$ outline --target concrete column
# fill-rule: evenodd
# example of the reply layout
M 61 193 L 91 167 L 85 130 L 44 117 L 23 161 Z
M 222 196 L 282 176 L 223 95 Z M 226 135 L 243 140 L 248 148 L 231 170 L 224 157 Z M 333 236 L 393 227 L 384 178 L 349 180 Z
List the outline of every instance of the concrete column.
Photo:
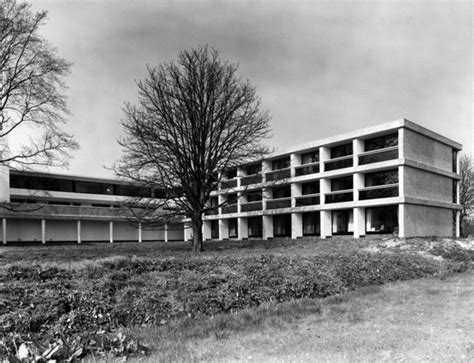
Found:
M 262 206 L 263 210 L 266 210 L 266 206 L 267 200 L 272 199 L 272 192 L 271 188 L 263 188 L 262 191 Z
M 460 237 L 461 228 L 460 223 L 460 212 L 458 209 L 456 212 L 456 233 L 455 237 Z
M 365 208 L 361 207 L 356 207 L 358 208 L 354 208 L 354 238 L 359 238 L 365 236 Z
M 47 220 L 43 219 L 41 221 L 41 238 L 42 244 L 45 244 L 46 242 L 46 221 Z
M 248 239 L 248 222 L 247 217 L 241 217 L 239 218 L 238 219 L 238 235 L 240 240 Z
M 82 243 L 81 225 L 81 220 L 77 220 L 77 243 L 80 244 Z
M 240 213 L 241 213 L 241 205 L 247 203 L 247 196 L 242 192 L 238 192 L 238 196 L 237 201 L 238 205 L 237 206 L 237 212 Z M 239 235 L 240 237 L 240 234 Z
M 138 242 L 141 243 L 142 241 L 142 225 L 140 222 L 138 225 Z
M 298 154 L 294 153 L 290 155 L 290 161 L 291 173 L 291 177 L 294 177 L 295 175 L 295 167 L 300 166 L 302 162 L 302 158 L 301 154 Z
M 113 221 L 109 221 L 109 242 L 112 243 L 114 242 L 113 235 Z
M 7 220 L 8 219 L 4 218 L 2 220 L 2 240 L 4 245 L 8 244 L 7 243 Z
M 324 163 L 325 161 L 330 160 L 330 148 L 328 147 L 321 147 L 319 148 L 320 162 L 320 173 L 325 171 L 324 167 Z
M 405 142 L 404 138 L 405 132 L 404 128 L 399 128 L 398 131 L 398 158 L 401 159 L 405 157 Z
M 220 219 L 219 222 L 219 239 L 222 240 L 227 240 L 229 239 L 228 220 L 229 219 Z
M 207 240 L 211 239 L 211 221 L 209 220 L 204 220 L 203 223 L 203 227 L 202 225 L 203 231 L 202 230 L 203 235 L 203 240 Z
M 359 199 L 359 189 L 363 188 L 365 185 L 365 181 L 364 174 L 362 173 L 354 173 L 353 179 L 354 185 L 353 195 L 354 201 L 358 201 Z
M 237 167 L 237 187 L 240 187 L 241 185 L 241 180 L 243 176 L 246 176 L 246 174 L 245 170 L 239 167 Z
M 320 204 L 323 205 L 325 204 L 325 194 L 330 192 L 331 190 L 331 186 L 330 179 L 320 179 Z
M 192 240 L 193 236 L 191 235 L 193 234 L 192 225 L 189 223 L 184 223 L 184 240 L 185 242 L 191 240 Z
M 268 160 L 264 160 L 262 163 L 262 182 L 266 182 L 266 177 L 265 173 L 266 173 L 272 170 L 272 162 Z
M 0 165 L 0 202 L 9 202 L 10 200 L 10 186 L 9 167 L 5 165 Z M 2 137 L 4 138 L 0 138 L 0 145 L 4 144 L 6 141 L 5 142 L 6 137 Z
M 165 223 L 164 228 L 164 241 L 167 242 L 168 242 L 168 225 L 169 224 Z
M 405 209 L 405 204 L 399 204 L 398 216 L 399 230 L 399 236 L 400 238 L 404 238 L 406 234 L 405 231 L 405 217 L 406 219 L 405 213 L 406 207 Z
M 302 213 L 292 213 L 291 221 L 292 223 L 292 239 L 296 239 L 303 236 L 303 220 Z
M 263 218 L 263 239 L 267 240 L 268 239 L 272 239 L 273 237 L 273 216 L 271 215 L 264 215 Z
M 291 204 L 292 208 L 296 207 L 296 197 L 298 197 L 302 195 L 302 187 L 301 183 L 292 183 L 291 186 Z
M 354 166 L 358 166 L 359 164 L 359 158 L 358 156 L 359 154 L 364 152 L 364 140 L 360 139 L 354 139 L 353 142 L 353 164 Z
M 398 181 L 399 187 L 399 197 L 405 197 L 405 167 L 402 165 L 398 167 L 398 177 L 399 183 Z
M 321 238 L 325 238 L 333 236 L 332 235 L 332 220 L 331 213 L 330 209 L 325 211 L 321 211 L 320 215 L 321 221 Z
M 227 200 L 227 196 L 219 194 L 217 197 L 218 199 L 218 205 L 220 206 L 224 205 L 224 204 Z M 222 207 L 219 207 L 218 210 L 218 214 L 221 215 L 222 213 Z

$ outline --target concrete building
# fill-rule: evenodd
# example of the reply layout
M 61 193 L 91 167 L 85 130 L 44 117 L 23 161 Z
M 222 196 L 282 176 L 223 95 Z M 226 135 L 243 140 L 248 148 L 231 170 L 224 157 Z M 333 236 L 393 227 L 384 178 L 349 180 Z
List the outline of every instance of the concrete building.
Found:
M 397 234 L 401 237 L 459 235 L 458 152 L 462 149 L 460 144 L 404 119 L 293 147 L 275 154 L 260 162 L 241 166 L 227 172 L 217 190 L 212 193 L 209 204 L 210 209 L 204 217 L 203 233 L 205 239 L 234 239 L 317 236 L 327 238 L 337 235 L 349 235 L 357 238 L 373 234 Z M 33 172 L 18 172 L 0 165 L 1 234 L 3 243 L 13 242 L 92 241 L 158 241 L 187 240 L 191 238 L 191 230 L 182 224 L 166 225 L 159 229 L 149 230 L 130 224 L 119 203 L 131 197 L 142 196 L 159 199 L 159 191 L 138 187 L 131 184 L 112 180 Z
M 183 224 L 165 226 L 152 230 L 133 225 L 120 207 L 120 203 L 132 197 L 140 196 L 147 197 L 159 197 L 155 191 L 115 180 L 91 178 L 34 172 L 17 172 L 3 165 L 0 169 L 0 200 L 5 203 L 1 209 L 1 233 L 3 244 L 10 242 L 54 242 L 117 241 L 161 241 L 184 240 Z
M 279 152 L 260 162 L 242 166 L 226 172 L 225 178 L 212 196 L 209 204 L 211 208 L 206 214 L 204 224 L 204 239 L 235 239 L 318 236 L 326 238 L 337 235 L 348 235 L 358 238 L 373 234 L 397 234 L 401 237 L 428 236 L 459 236 L 459 221 L 458 154 L 461 149 L 460 144 L 407 120 L 403 119 L 297 146 Z

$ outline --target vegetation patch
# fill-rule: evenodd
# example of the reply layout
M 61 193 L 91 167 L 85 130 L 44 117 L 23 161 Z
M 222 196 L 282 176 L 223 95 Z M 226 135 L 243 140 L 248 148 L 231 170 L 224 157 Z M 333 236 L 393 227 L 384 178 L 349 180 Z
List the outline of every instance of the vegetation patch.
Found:
M 321 252 L 305 255 L 289 255 L 269 252 L 265 254 L 225 254 L 212 256 L 151 258 L 118 256 L 60 266 L 33 265 L 22 262 L 7 265 L 0 269 L 0 355 L 40 361 L 51 359 L 76 359 L 88 354 L 124 356 L 147 354 L 148 350 L 138 339 L 125 333 L 130 327 L 151 326 L 167 326 L 180 319 L 195 320 L 207 316 L 233 312 L 266 304 L 290 301 L 297 299 L 336 296 L 359 287 L 377 285 L 390 281 L 405 280 L 430 276 L 444 276 L 449 273 L 463 271 L 469 267 L 473 257 L 470 253 L 461 259 L 458 254 L 444 254 L 442 261 L 411 253 L 372 253 L 361 250 L 356 252 L 325 253 Z

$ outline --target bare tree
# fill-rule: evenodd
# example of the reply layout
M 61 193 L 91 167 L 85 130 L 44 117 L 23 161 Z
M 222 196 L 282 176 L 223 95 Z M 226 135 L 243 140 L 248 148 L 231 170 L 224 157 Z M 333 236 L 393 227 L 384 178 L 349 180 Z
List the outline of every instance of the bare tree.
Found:
M 474 210 L 474 163 L 472 157 L 469 155 L 465 154 L 460 157 L 459 170 L 461 178 L 459 182 L 460 196 L 460 200 L 459 200 L 461 207 L 460 216 L 460 220 L 461 232 L 462 234 L 467 219 Z
M 217 51 L 206 47 L 180 52 L 176 62 L 165 63 L 156 68 L 148 67 L 147 79 L 137 82 L 139 105 L 126 104 L 124 108 L 125 117 L 122 123 L 126 135 L 118 141 L 124 150 L 124 155 L 115 166 L 116 173 L 148 187 L 168 190 L 167 196 L 150 208 L 154 211 L 148 219 L 154 221 L 179 217 L 191 218 L 193 233 L 193 251 L 203 251 L 203 214 L 207 210 L 210 194 L 220 181 L 223 171 L 245 162 L 262 158 L 270 150 L 261 144 L 262 139 L 269 136 L 269 113 L 260 111 L 260 101 L 253 86 L 236 75 L 237 65 L 221 60 Z
M 0 163 L 25 167 L 31 165 L 65 165 L 69 157 L 69 151 L 78 147 L 72 136 L 60 129 L 68 112 L 65 94 L 61 93 L 65 87 L 63 80 L 69 73 L 71 64 L 58 56 L 56 51 L 39 33 L 40 26 L 44 24 L 47 15 L 45 11 L 33 13 L 29 4 L 12 0 L 0 0 L 0 115 Z M 15 148 L 8 145 L 6 138 L 19 140 L 21 136 L 23 142 Z

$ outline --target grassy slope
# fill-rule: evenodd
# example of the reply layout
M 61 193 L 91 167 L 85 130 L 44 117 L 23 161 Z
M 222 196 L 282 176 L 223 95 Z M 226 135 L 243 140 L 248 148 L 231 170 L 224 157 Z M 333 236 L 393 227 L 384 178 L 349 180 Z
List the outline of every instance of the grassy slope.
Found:
M 344 295 L 322 299 L 307 299 L 282 304 L 277 308 L 275 304 L 239 312 L 230 316 L 222 316 L 200 322 L 198 326 L 189 327 L 186 332 L 172 334 L 146 328 L 135 331 L 157 352 L 147 361 L 187 361 L 194 360 L 217 361 L 248 361 L 252 362 L 271 361 L 367 361 L 371 362 L 388 361 L 420 361 L 441 362 L 474 360 L 474 272 L 470 271 L 443 279 L 424 279 L 393 283 L 382 286 L 362 288 Z M 208 337 L 200 339 L 200 334 Z

